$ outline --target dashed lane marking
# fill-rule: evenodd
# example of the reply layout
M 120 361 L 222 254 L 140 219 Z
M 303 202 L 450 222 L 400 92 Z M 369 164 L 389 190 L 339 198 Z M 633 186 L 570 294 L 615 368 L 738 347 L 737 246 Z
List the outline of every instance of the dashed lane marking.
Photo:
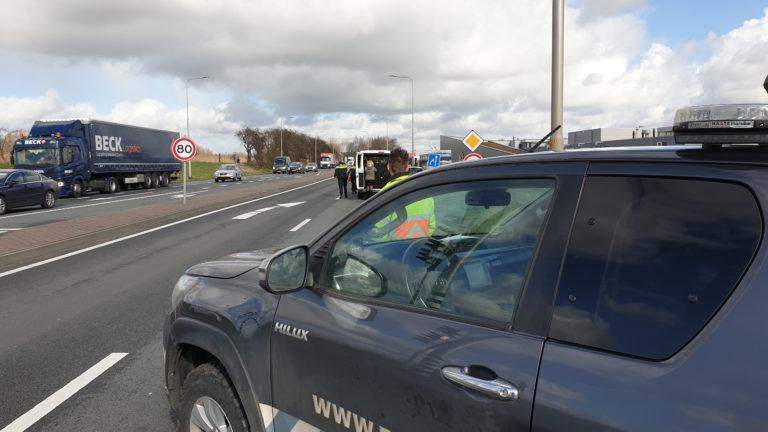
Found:
M 44 400 L 0 431 L 1 432 L 22 432 L 34 424 L 91 382 L 127 355 L 129 353 L 112 353 L 106 357 L 79 376 Z

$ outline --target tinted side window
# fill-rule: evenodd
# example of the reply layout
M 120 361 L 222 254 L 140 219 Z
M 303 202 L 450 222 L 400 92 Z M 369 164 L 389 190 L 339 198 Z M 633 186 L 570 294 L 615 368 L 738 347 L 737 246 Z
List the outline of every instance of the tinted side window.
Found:
M 28 183 L 35 182 L 39 182 L 41 181 L 40 176 L 39 174 L 31 172 L 24 172 L 24 181 Z
M 14 172 L 16 173 L 12 173 L 6 181 L 6 184 L 9 185 L 13 182 L 24 183 L 24 178 L 22 172 Z
M 754 196 L 743 186 L 731 183 L 693 180 L 646 178 L 594 177 L 587 180 L 568 250 L 558 291 L 550 336 L 555 339 L 615 352 L 652 359 L 668 358 L 688 342 L 706 323 L 724 302 L 743 274 L 756 250 L 762 231 L 762 218 Z
M 457 183 L 420 190 L 392 201 L 361 221 L 335 242 L 320 282 L 323 287 L 348 294 L 378 298 L 383 301 L 411 305 L 416 308 L 437 310 L 473 319 L 505 323 L 512 320 L 531 257 L 552 199 L 555 181 L 548 180 L 515 180 Z

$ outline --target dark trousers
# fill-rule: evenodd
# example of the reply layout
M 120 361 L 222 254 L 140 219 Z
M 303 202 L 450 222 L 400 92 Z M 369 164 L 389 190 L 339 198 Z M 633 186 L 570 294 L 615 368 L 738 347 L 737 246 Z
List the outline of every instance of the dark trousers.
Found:
M 341 198 L 342 195 L 347 198 L 347 188 L 346 190 L 347 183 L 346 179 L 344 179 L 338 178 L 339 194 Z

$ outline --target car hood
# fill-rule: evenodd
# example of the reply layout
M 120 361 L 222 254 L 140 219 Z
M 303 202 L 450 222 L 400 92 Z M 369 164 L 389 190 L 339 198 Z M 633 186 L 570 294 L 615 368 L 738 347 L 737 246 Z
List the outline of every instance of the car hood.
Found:
M 266 259 L 281 249 L 275 248 L 273 249 L 268 249 L 230 254 L 218 260 L 201 263 L 190 267 L 185 273 L 191 276 L 216 278 L 221 279 L 230 279 L 241 275 L 257 267 Z

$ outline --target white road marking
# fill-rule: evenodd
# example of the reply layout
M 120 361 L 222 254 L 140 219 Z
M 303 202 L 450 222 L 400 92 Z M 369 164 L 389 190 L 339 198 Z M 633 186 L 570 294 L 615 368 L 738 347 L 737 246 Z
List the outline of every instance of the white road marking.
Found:
M 276 206 L 269 207 L 260 209 L 233 217 L 233 219 L 244 220 L 264 212 L 281 207 L 291 207 L 305 203 L 303 202 L 296 202 L 298 203 L 293 203 L 279 204 Z
M 154 194 L 150 197 L 133 197 L 124 199 L 114 200 L 107 202 L 102 202 L 91 204 L 86 204 L 70 207 L 62 207 L 44 210 L 40 210 L 36 213 L 50 212 L 54 212 L 78 209 L 89 207 L 128 201 L 147 198 L 151 198 L 178 193 L 174 191 L 175 192 L 171 192 L 160 194 Z M 16 217 L 28 217 L 30 213 L 19 213 L 21 214 L 9 215 L 3 215 L 2 218 L 4 220 Z M 90 199 L 89 202 L 96 199 Z
M 269 207 L 260 209 L 233 217 L 233 219 L 242 220 L 244 220 L 256 215 L 260 214 L 273 209 L 278 208 L 278 206 L 271 206 L 273 207 Z
M 126 353 L 112 353 L 103 359 L 95 365 L 73 380 L 7 426 L 0 431 L 1 432 L 20 432 L 24 431 L 53 410 L 61 404 L 118 362 L 128 354 Z
M 322 183 L 332 179 L 328 178 L 319 181 L 270 195 L 230 206 L 215 210 L 185 219 L 157 227 L 144 231 L 99 244 L 75 251 L 56 257 L 45 260 L 4 272 L 0 274 L 0 278 L 30 269 L 45 265 L 50 263 L 94 250 L 147 234 L 158 231 L 177 225 L 239 207 L 294 191 Z
M 297 231 L 306 224 L 312 220 L 310 219 L 306 219 L 300 223 L 289 231 L 293 232 Z
M 0 234 L 1 234 L 12 231 L 22 230 L 24 228 L 0 228 Z

